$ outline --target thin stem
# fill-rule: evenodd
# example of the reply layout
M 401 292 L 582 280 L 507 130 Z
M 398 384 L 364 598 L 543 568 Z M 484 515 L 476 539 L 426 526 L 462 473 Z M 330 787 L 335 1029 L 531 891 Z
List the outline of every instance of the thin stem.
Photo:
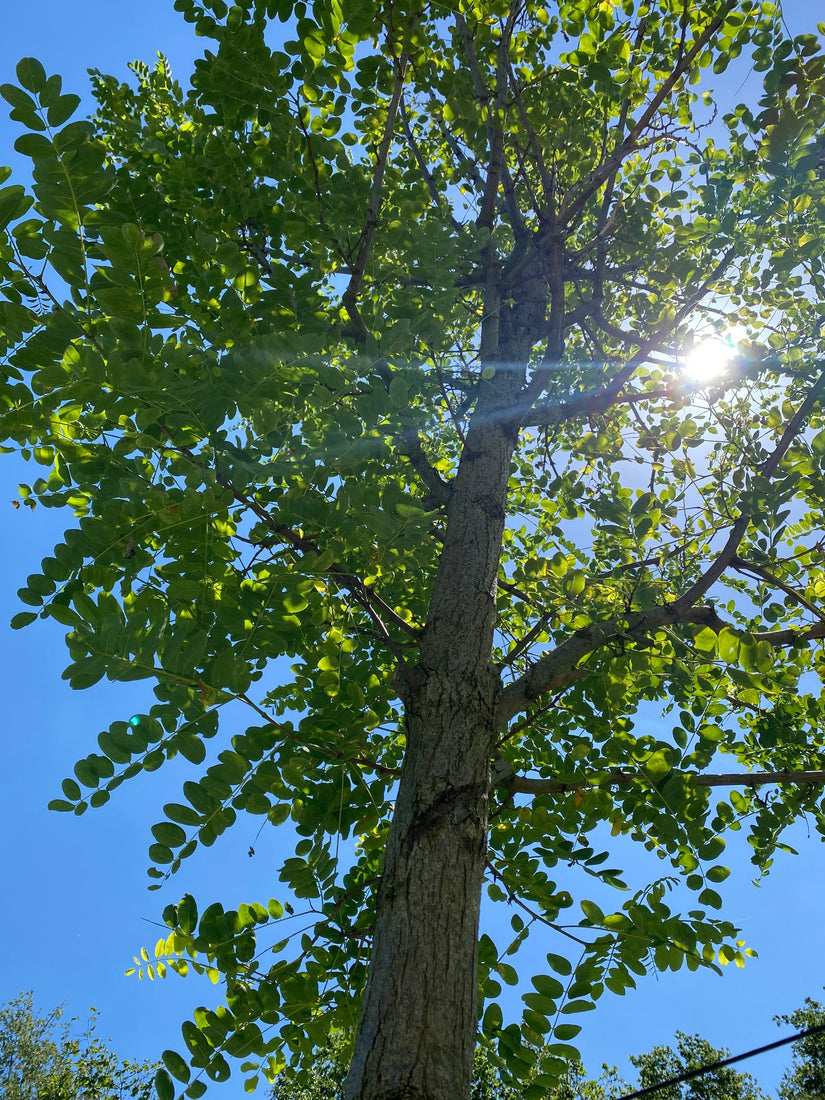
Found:
M 546 779 L 515 775 L 501 785 L 511 793 L 542 795 L 608 787 L 626 787 L 636 783 L 658 787 L 674 778 L 685 778 L 698 787 L 755 787 L 776 784 L 794 784 L 816 786 L 825 786 L 825 770 L 813 770 L 795 771 L 788 770 L 745 773 L 726 773 L 706 774 L 695 772 L 670 771 L 659 780 L 648 774 L 617 770 L 600 777 L 571 780 Z

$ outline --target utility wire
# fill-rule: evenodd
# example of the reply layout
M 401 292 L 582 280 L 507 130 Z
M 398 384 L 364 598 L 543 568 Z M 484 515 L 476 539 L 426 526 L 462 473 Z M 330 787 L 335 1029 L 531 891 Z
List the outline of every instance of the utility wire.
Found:
M 825 1022 L 784 1038 L 737 1055 L 726 1058 L 686 1072 L 678 1076 L 619 1097 L 617 1100 L 637 1100 L 672 1085 L 676 1085 L 696 1077 L 701 1076 L 714 1070 L 725 1067 L 812 1035 L 825 1032 Z

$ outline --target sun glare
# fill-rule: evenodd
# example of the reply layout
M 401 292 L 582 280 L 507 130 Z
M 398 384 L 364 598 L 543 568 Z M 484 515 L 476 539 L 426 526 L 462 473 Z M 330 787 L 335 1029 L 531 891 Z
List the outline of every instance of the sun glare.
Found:
M 738 326 L 733 326 L 724 333 L 715 333 L 710 336 L 698 339 L 683 360 L 683 373 L 696 383 L 712 382 L 723 376 L 732 360 L 738 355 L 738 342 L 746 333 Z

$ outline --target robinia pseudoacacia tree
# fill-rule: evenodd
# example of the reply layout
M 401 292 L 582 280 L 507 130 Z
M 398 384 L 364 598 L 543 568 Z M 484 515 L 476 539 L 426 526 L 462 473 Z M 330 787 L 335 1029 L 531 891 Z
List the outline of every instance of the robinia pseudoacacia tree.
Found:
M 23 591 L 17 628 L 44 616 L 67 626 L 71 685 L 152 678 L 156 703 L 102 733 L 53 807 L 78 813 L 103 803 L 120 783 L 181 753 L 197 769 L 154 832 L 150 875 L 160 883 L 247 812 L 300 837 L 280 879 L 307 914 L 294 936 L 281 898 L 199 909 L 191 895 L 163 912 L 170 931 L 156 963 L 223 975 L 227 1004 L 183 1025 L 186 1056 L 167 1051 L 158 1090 L 197 1097 L 240 1056 L 249 1088 L 288 1061 L 308 1061 L 332 1028 L 356 1028 L 347 1095 L 352 1100 L 466 1098 L 477 1035 L 502 1067 L 504 1084 L 529 1078 L 532 1099 L 575 1057 L 576 1020 L 607 990 L 622 994 L 646 971 L 743 961 L 736 929 L 718 914 L 726 834 L 747 821 L 756 865 L 768 868 L 785 826 L 805 813 L 825 832 L 821 802 L 825 456 L 822 249 L 825 197 L 819 136 L 825 123 L 825 64 L 813 34 L 787 40 L 774 4 L 727 0 L 406 3 L 177 0 L 175 7 L 211 43 L 184 92 L 165 65 L 134 65 L 131 84 L 94 74 L 95 118 L 69 122 L 79 102 L 30 58 L 4 87 L 35 182 L 0 190 L 4 440 L 45 468 L 23 492 L 25 503 L 70 509 L 77 519 Z M 686 357 L 713 330 L 743 337 L 727 370 L 700 387 L 683 370 Z M 738 55 L 765 88 L 726 114 L 701 90 Z M 542 960 L 520 1020 L 505 1019 L 497 998 L 526 939 Z M 631 838 L 651 853 L 650 882 L 626 891 L 610 837 Z M 511 906 L 512 937 L 479 935 L 483 892 Z M 697 895 L 682 913 L 667 903 L 675 880 Z

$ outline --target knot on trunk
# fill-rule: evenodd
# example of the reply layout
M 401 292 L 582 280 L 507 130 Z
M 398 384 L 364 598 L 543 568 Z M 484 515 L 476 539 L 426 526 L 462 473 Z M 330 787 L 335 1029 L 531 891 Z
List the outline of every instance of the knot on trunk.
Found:
M 459 825 L 469 820 L 480 827 L 468 832 L 466 839 L 474 845 L 476 833 L 484 845 L 483 815 L 480 804 L 487 798 L 488 790 L 486 783 L 479 784 L 467 784 L 457 787 L 448 787 L 429 805 L 415 815 L 404 838 L 404 847 L 408 850 L 420 841 L 426 833 L 442 824 Z

